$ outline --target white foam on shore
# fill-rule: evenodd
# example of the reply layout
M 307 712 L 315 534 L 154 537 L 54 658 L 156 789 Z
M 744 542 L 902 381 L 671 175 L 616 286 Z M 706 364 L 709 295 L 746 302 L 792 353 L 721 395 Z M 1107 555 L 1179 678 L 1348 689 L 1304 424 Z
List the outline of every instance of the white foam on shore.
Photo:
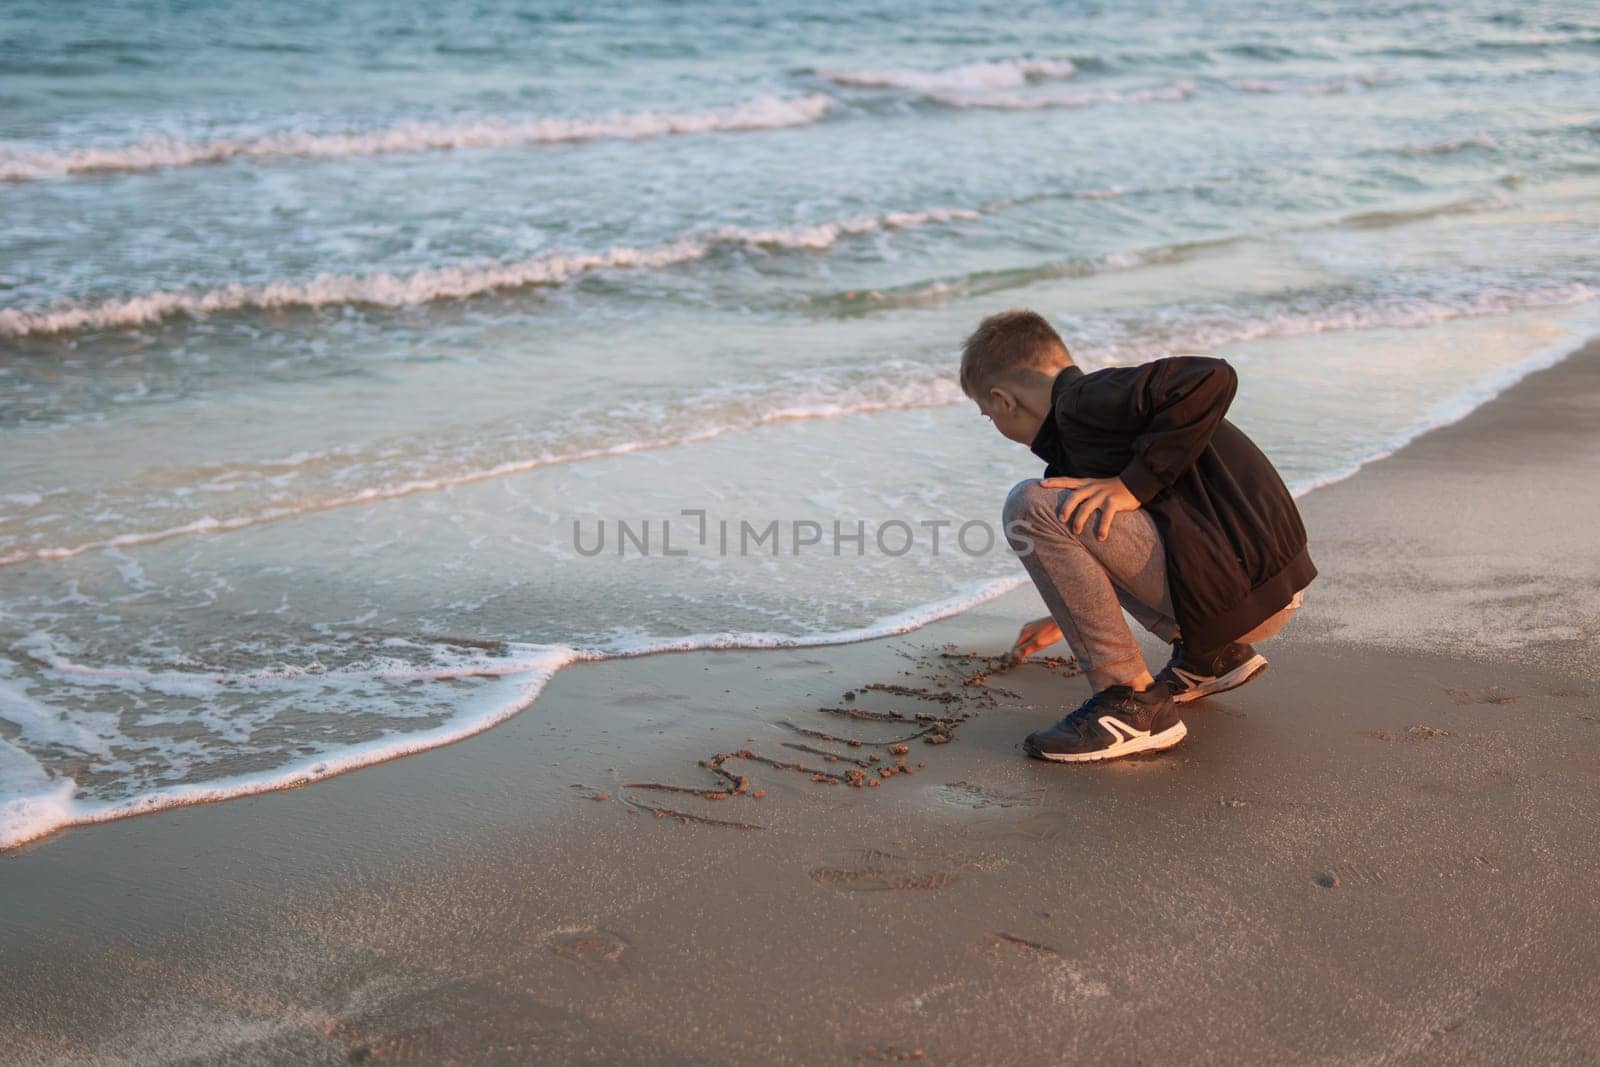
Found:
M 0 181 L 16 182 L 94 173 L 133 172 L 216 164 L 238 159 L 263 160 L 290 158 L 318 159 L 554 144 L 606 139 L 645 139 L 671 135 L 768 130 L 809 125 L 822 119 L 833 102 L 824 94 L 814 94 L 798 98 L 762 97 L 726 108 L 692 112 L 615 113 L 593 118 L 551 118 L 520 121 L 484 120 L 456 123 L 407 123 L 371 131 L 321 134 L 296 132 L 259 137 L 196 141 L 161 139 L 114 147 L 88 147 L 30 151 L 11 150 L 0 155 Z
M 236 283 L 205 290 L 158 291 L 130 297 L 36 309 L 0 308 L 0 338 L 134 328 L 181 316 L 199 318 L 218 313 L 365 305 L 393 308 L 474 297 L 501 290 L 560 285 L 584 275 L 607 270 L 657 270 L 707 257 L 718 247 L 736 246 L 785 250 L 825 250 L 847 236 L 980 218 L 977 210 L 943 207 L 850 218 L 810 225 L 772 228 L 725 226 L 649 248 L 615 247 L 598 253 L 557 253 L 509 263 L 472 263 L 405 274 L 320 275 L 308 281 L 283 281 L 260 284 Z
M 935 71 L 922 71 L 899 68 L 845 70 L 818 69 L 817 75 L 840 86 L 850 88 L 903 90 L 924 93 L 976 90 L 980 91 L 1020 88 L 1033 81 L 1058 80 L 1074 77 L 1078 69 L 1067 59 L 1013 59 L 976 63 Z
M 1397 298 L 1375 301 L 1352 301 L 1310 313 L 1286 312 L 1245 320 L 1226 318 L 1189 324 L 1163 347 L 1170 350 L 1216 349 L 1225 345 L 1265 339 L 1382 328 L 1417 328 L 1466 318 L 1489 317 L 1525 310 L 1577 306 L 1600 298 L 1600 291 L 1581 282 L 1547 284 L 1531 290 L 1485 289 L 1456 298 Z
M 352 770 L 449 744 L 485 731 L 529 707 L 559 669 L 578 662 L 702 650 L 805 648 L 853 643 L 906 633 L 1003 595 L 1027 581 L 1020 575 L 970 584 L 946 599 L 908 609 L 857 628 L 812 635 L 725 632 L 627 642 L 605 649 L 577 649 L 565 646 L 509 645 L 512 656 L 502 660 L 486 658 L 425 667 L 394 663 L 367 668 L 322 672 L 275 670 L 230 674 L 91 667 L 52 654 L 45 643 L 33 642 L 32 649 L 53 671 L 92 678 L 159 685 L 168 691 L 224 686 L 281 686 L 311 677 L 322 683 L 343 674 L 351 679 L 414 682 L 480 677 L 500 679 L 480 700 L 437 727 L 416 732 L 396 734 L 306 758 L 266 772 L 152 790 L 116 801 L 77 798 L 77 785 L 71 778 L 51 778 L 32 758 L 13 745 L 0 740 L 0 769 L 5 769 L 4 782 L 21 783 L 25 790 L 0 799 L 0 852 L 71 826 L 105 822 L 176 807 L 211 802 L 301 786 Z
M 585 656 L 573 649 L 545 647 L 516 671 L 493 672 L 507 682 L 493 689 L 479 706 L 466 709 L 446 723 L 420 732 L 392 735 L 323 755 L 312 756 L 267 772 L 158 789 L 115 801 L 76 798 L 76 783 L 67 777 L 49 780 L 33 791 L 15 794 L 0 801 L 0 852 L 69 826 L 103 822 L 175 807 L 221 800 L 299 786 L 351 770 L 444 745 L 486 730 L 527 707 L 558 669 Z M 0 741 L 0 750 L 28 758 L 11 744 Z M 259 684 L 259 680 L 240 675 L 235 684 Z M 443 677 L 460 677 L 473 672 L 460 669 Z
M 1193 81 L 1179 81 L 1163 86 L 1132 90 L 1104 90 L 1069 93 L 1052 93 L 1027 96 L 1003 93 L 940 92 L 930 94 L 930 99 L 944 106 L 960 109 L 1028 110 L 1057 109 L 1077 109 L 1101 106 L 1185 101 L 1194 94 L 1196 87 Z
M 1530 375 L 1557 365 L 1585 346 L 1600 333 L 1600 309 L 1577 317 L 1566 328 L 1561 339 L 1523 360 L 1503 369 L 1483 382 L 1436 405 L 1393 436 L 1379 448 L 1332 472 L 1299 481 L 1290 487 L 1294 496 L 1299 497 L 1320 488 L 1346 480 L 1371 464 L 1390 457 L 1424 434 L 1461 421 L 1478 409 L 1509 390 Z
M 671 652 L 707 650 L 806 648 L 855 643 L 909 632 L 997 598 L 1027 582 L 1025 574 L 967 584 L 951 596 L 932 603 L 915 606 L 860 627 L 827 633 L 797 636 L 772 633 L 729 633 L 701 634 L 671 639 L 645 639 L 616 646 L 602 654 L 601 658 L 620 658 Z

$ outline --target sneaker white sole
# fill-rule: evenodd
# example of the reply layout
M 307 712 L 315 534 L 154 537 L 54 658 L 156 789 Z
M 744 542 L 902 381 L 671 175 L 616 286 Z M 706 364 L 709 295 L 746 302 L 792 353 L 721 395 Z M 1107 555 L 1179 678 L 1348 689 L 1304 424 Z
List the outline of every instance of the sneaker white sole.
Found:
M 1185 703 L 1241 687 L 1266 670 L 1269 662 L 1263 655 L 1257 654 L 1235 669 L 1198 686 L 1171 696 L 1174 703 Z
M 1031 754 L 1047 760 L 1061 762 L 1091 762 L 1119 758 L 1146 752 L 1158 751 L 1174 746 L 1186 736 L 1187 730 L 1182 721 L 1157 734 L 1143 735 L 1125 739 L 1106 748 L 1089 752 L 1073 754 L 1051 753 L 1030 749 Z

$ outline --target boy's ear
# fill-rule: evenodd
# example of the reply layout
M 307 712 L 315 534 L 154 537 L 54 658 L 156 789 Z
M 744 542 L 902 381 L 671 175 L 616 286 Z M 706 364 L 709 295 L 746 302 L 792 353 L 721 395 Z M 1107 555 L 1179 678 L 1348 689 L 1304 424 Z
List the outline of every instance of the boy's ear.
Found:
M 1016 397 L 1010 390 L 1000 386 L 993 386 L 989 392 L 989 400 L 991 408 L 1009 414 L 1016 409 Z

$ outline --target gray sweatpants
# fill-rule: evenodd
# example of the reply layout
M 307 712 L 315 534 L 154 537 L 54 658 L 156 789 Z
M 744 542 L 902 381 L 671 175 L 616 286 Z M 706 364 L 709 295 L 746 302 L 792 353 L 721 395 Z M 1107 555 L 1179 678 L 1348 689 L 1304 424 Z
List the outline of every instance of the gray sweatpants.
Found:
M 1117 515 L 1107 540 L 1097 539 L 1098 515 L 1092 517 L 1081 535 L 1073 533 L 1059 514 L 1069 490 L 1045 488 L 1038 479 L 1019 482 L 1009 493 L 1002 513 L 1008 537 L 1096 693 L 1111 685 L 1129 685 L 1148 669 L 1123 615 L 1124 610 L 1163 642 L 1171 643 L 1180 636 L 1167 583 L 1164 545 L 1150 515 L 1142 509 Z M 1280 631 L 1301 604 L 1298 592 L 1289 605 L 1239 640 L 1249 643 L 1265 640 Z M 1032 542 L 1031 551 L 1013 533 L 1021 530 Z

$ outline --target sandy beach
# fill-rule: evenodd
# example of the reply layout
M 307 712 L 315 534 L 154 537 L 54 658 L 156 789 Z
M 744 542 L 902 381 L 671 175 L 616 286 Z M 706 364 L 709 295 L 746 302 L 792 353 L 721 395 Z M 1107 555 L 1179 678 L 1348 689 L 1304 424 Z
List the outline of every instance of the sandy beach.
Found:
M 1187 710 L 1190 740 L 1165 756 L 1100 767 L 1060 767 L 1023 758 L 1019 739 L 1082 698 L 1084 683 L 1056 661 L 984 673 L 1038 603 L 1030 588 L 899 638 L 805 651 L 692 653 L 578 666 L 559 675 L 532 710 L 465 742 L 294 790 L 70 830 L 0 857 L 0 1047 L 7 1062 L 1022 1062 L 1584 1060 L 1600 1042 L 1600 914 L 1593 796 L 1600 771 L 1600 563 L 1592 549 L 1600 517 L 1600 343 L 1593 343 L 1466 417 L 1302 501 L 1321 577 L 1258 684 Z
M 1600 765 L 1600 183 L 1595 180 L 1600 21 L 1570 5 L 1160 4 L 673 3 L 17 3 L 0 34 L 0 1064 L 1593 1062 L 1600 1039 L 1594 792 Z M 1099 554 L 1131 605 L 1167 603 L 1191 647 L 1228 642 L 1320 574 L 1252 685 L 1173 710 L 1113 694 L 1132 734 L 1096 756 L 1174 745 L 1089 767 L 1028 759 L 1023 744 L 1091 696 L 1064 643 L 1014 662 L 1018 629 L 1047 610 L 1003 531 L 1044 467 L 1122 475 L 1090 489 L 1111 510 L 1141 501 L 1172 549 L 1162 590 L 1144 514 Z M 1047 532 L 1033 572 L 1099 684 L 1143 680 L 1097 572 Z M 1231 649 L 1178 664 L 1202 691 L 1245 678 L 1261 661 Z M 1140 634 L 1153 673 L 1172 650 Z

